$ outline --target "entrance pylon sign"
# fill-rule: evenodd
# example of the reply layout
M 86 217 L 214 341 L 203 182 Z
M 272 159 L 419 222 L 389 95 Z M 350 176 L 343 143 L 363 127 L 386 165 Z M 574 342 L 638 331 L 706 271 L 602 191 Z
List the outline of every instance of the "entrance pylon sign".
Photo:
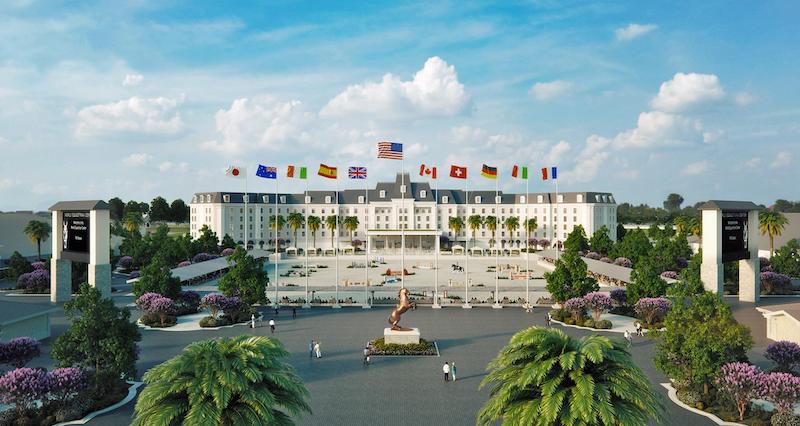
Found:
M 758 253 L 759 217 L 760 206 L 748 201 L 732 201 L 710 200 L 699 207 L 702 214 L 702 239 L 701 244 L 702 252 L 701 279 L 706 290 L 722 295 L 724 281 L 723 262 L 739 261 L 739 301 L 758 302 L 760 297 L 760 269 Z
M 111 291 L 110 239 L 110 214 L 109 205 L 101 200 L 90 200 L 86 201 L 60 201 L 48 209 L 52 215 L 52 234 L 51 285 L 51 303 L 68 301 L 71 297 L 71 278 L 72 262 L 88 263 L 88 284 L 99 289 L 104 297 L 110 297 Z

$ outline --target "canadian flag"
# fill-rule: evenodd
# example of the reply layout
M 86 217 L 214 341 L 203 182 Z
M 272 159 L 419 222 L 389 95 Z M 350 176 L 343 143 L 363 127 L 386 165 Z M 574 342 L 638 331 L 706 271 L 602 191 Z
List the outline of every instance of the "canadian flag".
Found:
M 437 170 L 435 166 L 433 167 L 429 167 L 424 164 L 423 163 L 420 167 L 419 174 L 421 176 L 427 176 L 433 179 L 437 179 Z
M 239 178 L 244 178 L 246 173 L 246 169 L 242 167 L 232 165 L 227 168 L 226 172 L 226 176 L 230 177 Z

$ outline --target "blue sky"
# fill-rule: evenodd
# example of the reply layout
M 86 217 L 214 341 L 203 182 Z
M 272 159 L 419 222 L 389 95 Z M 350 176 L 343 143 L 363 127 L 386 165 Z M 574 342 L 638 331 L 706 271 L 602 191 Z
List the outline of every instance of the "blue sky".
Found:
M 255 165 L 367 165 L 371 180 L 391 178 L 399 164 L 375 159 L 376 141 L 387 139 L 406 143 L 406 167 L 413 171 L 421 164 L 466 164 L 475 172 L 483 162 L 500 167 L 502 190 L 521 191 L 525 186 L 509 178 L 511 165 L 558 166 L 560 190 L 613 191 L 618 200 L 659 205 L 669 192 L 679 192 L 689 203 L 708 199 L 744 199 L 768 204 L 778 198 L 800 200 L 800 105 L 800 33 L 796 29 L 800 8 L 797 2 L 622 2 L 544 1 L 489 3 L 453 2 L 245 2 L 72 2 L 11 0 L 0 4 L 0 210 L 44 209 L 57 200 L 119 197 L 149 200 L 158 195 L 188 199 L 195 191 L 238 190 L 239 183 L 222 176 L 227 164 Z M 489 189 L 495 185 L 472 172 L 471 187 Z M 251 179 L 250 190 L 273 191 L 272 184 Z M 553 186 L 532 179 L 531 191 L 551 190 Z M 330 188 L 332 183 L 312 179 L 311 187 Z M 300 190 L 296 182 L 280 182 L 285 190 Z M 445 177 L 441 187 L 462 185 Z

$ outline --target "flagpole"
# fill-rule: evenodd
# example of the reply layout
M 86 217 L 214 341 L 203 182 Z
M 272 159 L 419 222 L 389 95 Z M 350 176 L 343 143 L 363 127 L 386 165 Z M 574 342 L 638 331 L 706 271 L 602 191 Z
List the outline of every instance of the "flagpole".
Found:
M 469 239 L 465 238 L 465 247 L 464 251 L 465 255 L 465 301 L 461 308 L 468 309 L 472 308 L 469 302 L 469 279 L 468 256 L 468 240 Z M 468 202 L 469 198 L 468 191 L 468 173 L 465 177 L 465 218 L 467 217 L 468 213 Z M 456 242 L 458 237 L 456 233 Z
M 553 177 L 553 179 L 555 184 L 556 196 L 556 215 L 553 220 L 557 220 L 558 214 L 559 201 L 559 197 L 558 184 L 557 175 Z M 554 230 L 555 234 L 556 246 L 556 260 L 558 260 L 560 256 L 560 251 L 559 247 L 557 234 L 558 230 L 557 226 Z M 551 171 L 552 173 L 552 168 Z
M 339 210 L 339 198 L 338 175 L 338 171 L 335 178 L 336 182 L 335 186 L 336 188 L 335 196 L 336 200 L 335 223 L 334 235 L 335 265 L 336 269 L 335 278 L 336 279 L 335 286 L 335 302 L 331 308 L 341 308 L 338 297 L 339 291 L 339 261 L 338 257 L 339 235 L 338 237 L 339 230 L 338 226 Z
M 400 216 L 403 220 L 401 224 L 401 274 L 401 288 L 405 288 L 405 278 L 406 280 L 404 263 L 405 247 L 405 223 L 406 225 L 405 216 L 406 212 L 405 211 L 405 189 L 404 170 L 404 154 L 401 159 L 401 216 Z
M 526 248 L 526 308 L 530 306 L 529 287 L 530 272 L 529 261 L 529 254 L 530 256 L 529 247 L 530 242 L 529 221 L 529 180 L 527 175 L 525 176 L 526 184 L 525 211 L 525 224 L 527 241 L 525 242 Z
M 367 309 L 371 308 L 369 301 L 369 271 L 370 267 L 369 260 L 369 237 L 368 233 L 369 225 L 369 199 L 368 192 L 369 188 L 368 179 L 368 174 L 364 177 L 365 183 L 365 235 L 366 241 L 364 242 L 365 250 L 365 300 L 362 309 Z M 354 252 L 355 254 L 355 247 Z
M 248 248 L 248 238 L 249 234 L 248 223 L 248 214 L 249 216 L 248 207 L 248 198 L 249 198 L 247 190 L 247 181 L 248 177 L 245 171 L 245 180 L 244 187 L 245 189 L 244 194 L 245 218 L 245 247 L 244 247 L 247 252 Z
M 309 298 L 309 283 L 308 260 L 308 192 L 308 179 L 305 179 L 305 190 L 304 197 L 305 211 L 304 209 L 305 217 L 304 223 L 305 225 L 305 247 L 304 251 L 305 257 L 305 302 L 302 308 L 311 308 L 311 304 Z M 302 166 L 299 172 L 302 173 Z
M 275 231 L 276 229 L 275 237 L 275 298 L 274 305 L 277 309 L 279 306 L 279 293 L 278 295 L 279 279 L 278 271 L 279 251 L 278 252 L 279 243 L 278 235 L 279 231 L 278 206 L 278 186 L 277 169 L 276 167 L 275 186 Z
M 438 287 L 438 272 L 439 270 L 438 261 L 440 246 L 440 238 L 438 234 L 438 188 L 438 177 L 433 176 L 435 183 L 434 208 L 434 222 L 436 225 L 436 231 L 434 244 L 435 258 L 435 267 L 434 294 L 432 308 L 437 309 L 441 308 L 441 306 L 438 302 L 439 298 Z M 435 172 L 436 168 L 434 165 L 433 169 Z
M 495 294 L 493 308 L 498 309 L 502 308 L 499 302 L 499 252 L 497 249 L 495 252 Z M 500 218 L 499 197 L 499 177 L 497 174 L 495 177 L 495 194 L 496 218 L 499 219 Z M 500 224 L 502 230 L 502 221 Z M 495 240 L 495 245 L 497 243 Z

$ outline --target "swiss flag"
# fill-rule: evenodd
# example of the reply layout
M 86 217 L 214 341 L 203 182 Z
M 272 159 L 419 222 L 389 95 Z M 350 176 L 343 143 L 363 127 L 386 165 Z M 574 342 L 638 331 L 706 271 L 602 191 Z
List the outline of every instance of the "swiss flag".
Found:
M 452 165 L 450 171 L 450 177 L 461 179 L 466 179 L 467 177 L 467 168 L 458 166 Z
M 425 166 L 427 165 L 423 164 L 420 166 L 419 175 L 422 176 L 427 176 L 433 179 L 437 179 L 437 170 L 435 166 L 433 167 Z

